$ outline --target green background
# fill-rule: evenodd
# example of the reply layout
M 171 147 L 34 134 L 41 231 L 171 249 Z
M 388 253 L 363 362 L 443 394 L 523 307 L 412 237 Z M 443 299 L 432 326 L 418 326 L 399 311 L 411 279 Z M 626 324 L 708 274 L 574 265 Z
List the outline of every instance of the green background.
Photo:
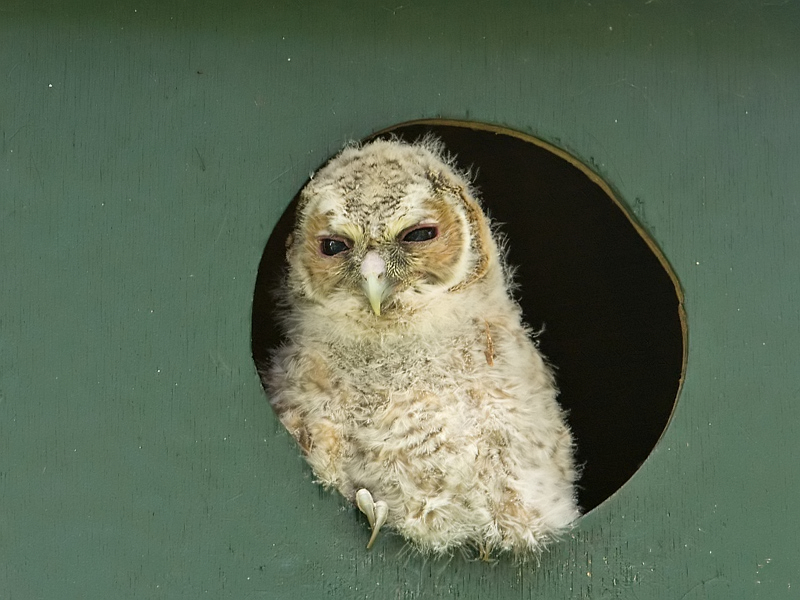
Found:
M 0 13 L 0 599 L 141 598 L 612 598 L 667 599 L 796 598 L 800 594 L 798 500 L 800 493 L 800 367 L 800 268 L 800 5 L 795 1 L 423 2 L 418 1 L 242 2 L 32 2 L 1 0 Z M 250 308 L 259 260 L 272 226 L 308 174 L 345 142 L 402 121 L 436 117 L 476 120 L 510 127 L 556 144 L 588 164 L 612 185 L 670 260 L 686 293 L 690 345 L 686 382 L 672 422 L 656 449 L 632 480 L 533 565 L 424 560 L 387 535 L 367 553 L 365 523 L 335 495 L 319 491 L 297 450 L 271 413 L 250 357 Z

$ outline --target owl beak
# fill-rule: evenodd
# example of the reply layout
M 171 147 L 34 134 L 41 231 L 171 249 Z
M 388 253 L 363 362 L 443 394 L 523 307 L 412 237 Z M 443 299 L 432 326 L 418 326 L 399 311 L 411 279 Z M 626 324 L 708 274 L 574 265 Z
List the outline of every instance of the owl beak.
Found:
M 379 278 L 375 275 L 367 275 L 363 284 L 364 290 L 371 307 L 376 315 L 380 317 L 381 311 L 381 305 L 386 289 L 385 280 Z
M 370 250 L 365 256 L 362 262 L 360 270 L 364 279 L 362 283 L 363 288 L 372 309 L 378 317 L 381 313 L 381 304 L 390 291 L 388 283 L 385 276 L 386 270 L 386 263 L 376 250 Z

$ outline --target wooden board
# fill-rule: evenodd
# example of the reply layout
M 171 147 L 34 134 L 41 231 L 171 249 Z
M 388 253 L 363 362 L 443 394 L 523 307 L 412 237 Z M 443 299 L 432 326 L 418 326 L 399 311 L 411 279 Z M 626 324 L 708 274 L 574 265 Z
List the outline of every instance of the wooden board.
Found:
M 0 598 L 615 598 L 664 599 L 794 598 L 798 594 L 800 469 L 799 336 L 800 165 L 800 5 L 698 2 L 531 3 L 430 2 L 388 6 L 372 2 L 60 2 L 49 7 L 7 0 L 0 8 L 0 328 Z M 259 260 L 273 225 L 309 173 L 344 143 L 409 119 L 472 119 L 532 134 L 568 151 L 603 177 L 662 249 L 684 288 L 690 340 L 686 381 L 669 429 L 638 473 L 534 565 L 424 560 L 389 536 L 366 552 L 366 526 L 355 510 L 315 485 L 304 462 L 269 410 L 250 355 L 250 312 Z

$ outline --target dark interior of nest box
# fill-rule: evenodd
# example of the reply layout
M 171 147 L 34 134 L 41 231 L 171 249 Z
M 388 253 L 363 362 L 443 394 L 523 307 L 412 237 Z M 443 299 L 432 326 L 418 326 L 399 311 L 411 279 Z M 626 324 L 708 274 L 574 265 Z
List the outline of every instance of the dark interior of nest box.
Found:
M 426 121 L 399 125 L 369 138 L 396 136 L 410 142 L 430 133 L 440 138 L 462 169 L 471 169 L 484 208 L 508 239 L 508 263 L 516 268 L 517 296 L 531 329 L 542 331 L 538 338 L 539 348 L 555 368 L 560 402 L 566 408 L 577 446 L 577 461 L 584 466 L 579 484 L 579 501 L 584 512 L 591 510 L 617 491 L 643 463 L 666 428 L 678 396 L 684 370 L 685 328 L 679 284 L 655 245 L 632 220 L 597 176 L 566 154 L 538 140 L 511 131 L 469 123 Z M 252 352 L 257 365 L 266 364 L 271 350 L 281 342 L 274 315 L 274 290 L 285 266 L 284 245 L 293 223 L 296 202 L 292 202 L 271 234 L 259 268 L 253 307 Z

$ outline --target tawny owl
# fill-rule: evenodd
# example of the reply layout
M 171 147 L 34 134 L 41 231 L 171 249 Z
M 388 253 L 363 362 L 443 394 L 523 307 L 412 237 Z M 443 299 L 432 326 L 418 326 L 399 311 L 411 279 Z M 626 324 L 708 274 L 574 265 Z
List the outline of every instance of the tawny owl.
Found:
M 312 177 L 301 193 L 295 228 L 287 243 L 288 270 L 282 292 L 285 344 L 277 351 L 264 375 L 272 405 L 284 426 L 298 442 L 320 483 L 336 489 L 365 513 L 373 530 L 368 548 L 385 522 L 422 551 L 440 554 L 471 547 L 484 558 L 507 551 L 523 556 L 535 552 L 577 518 L 572 437 L 556 398 L 553 376 L 521 320 L 521 310 L 509 291 L 509 277 L 492 230 L 468 180 L 435 139 L 412 144 L 382 140 L 345 149 Z

